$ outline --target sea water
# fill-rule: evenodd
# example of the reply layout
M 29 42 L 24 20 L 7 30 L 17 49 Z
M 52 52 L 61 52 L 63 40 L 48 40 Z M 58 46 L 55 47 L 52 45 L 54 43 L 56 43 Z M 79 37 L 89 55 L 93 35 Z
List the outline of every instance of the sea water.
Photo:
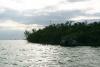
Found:
M 100 65 L 100 47 L 79 46 L 75 47 L 65 47 L 57 46 L 49 45 L 45 45 L 33 43 L 29 43 L 25 40 L 0 40 L 0 67 L 99 67 Z

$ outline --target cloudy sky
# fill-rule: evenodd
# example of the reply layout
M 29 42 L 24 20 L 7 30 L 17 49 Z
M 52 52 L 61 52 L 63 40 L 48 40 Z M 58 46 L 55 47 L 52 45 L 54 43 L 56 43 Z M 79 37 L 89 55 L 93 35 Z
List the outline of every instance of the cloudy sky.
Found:
M 51 23 L 56 23 L 65 22 L 67 20 L 81 20 L 85 19 L 83 20 L 90 19 L 100 19 L 100 0 L 0 0 L 0 39 L 20 39 L 24 38 L 23 32 L 27 29 L 31 29 L 33 28 L 37 29 L 42 28 L 45 26 L 50 24 Z

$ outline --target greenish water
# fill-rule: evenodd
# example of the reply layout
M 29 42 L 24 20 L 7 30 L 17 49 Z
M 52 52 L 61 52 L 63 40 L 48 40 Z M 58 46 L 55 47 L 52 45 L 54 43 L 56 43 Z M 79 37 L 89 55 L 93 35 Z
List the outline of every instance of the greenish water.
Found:
M 100 65 L 100 48 L 87 47 L 83 46 L 85 47 L 73 47 L 75 48 L 70 47 L 66 47 L 56 46 L 46 45 L 36 44 L 28 43 L 24 40 L 0 40 L 0 67 L 99 67 Z

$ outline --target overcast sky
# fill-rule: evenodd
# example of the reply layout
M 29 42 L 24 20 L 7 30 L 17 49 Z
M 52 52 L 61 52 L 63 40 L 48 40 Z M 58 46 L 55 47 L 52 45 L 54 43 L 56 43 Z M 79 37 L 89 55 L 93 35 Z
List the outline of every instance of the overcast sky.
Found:
M 56 23 L 65 22 L 67 20 L 81 20 L 86 19 L 84 20 L 89 19 L 100 19 L 100 0 L 0 0 L 0 39 L 22 39 L 24 37 L 23 32 L 24 31 L 27 29 L 31 29 L 34 28 L 36 29 L 44 27 L 45 25 L 49 25 L 51 20 L 51 23 Z

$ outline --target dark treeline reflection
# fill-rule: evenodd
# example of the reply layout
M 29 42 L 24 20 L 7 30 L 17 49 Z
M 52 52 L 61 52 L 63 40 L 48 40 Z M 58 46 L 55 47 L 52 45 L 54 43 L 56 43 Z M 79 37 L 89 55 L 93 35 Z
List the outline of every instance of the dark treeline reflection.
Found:
M 56 24 L 52 24 L 48 26 L 45 27 L 45 28 L 38 30 L 37 31 L 33 29 L 32 32 L 25 31 L 26 39 L 30 42 L 36 43 L 49 44 L 55 45 L 68 46 L 100 46 L 100 22 L 95 22 L 91 23 L 85 22 L 75 22 L 77 23 L 70 21 L 65 22 L 67 23 Z

